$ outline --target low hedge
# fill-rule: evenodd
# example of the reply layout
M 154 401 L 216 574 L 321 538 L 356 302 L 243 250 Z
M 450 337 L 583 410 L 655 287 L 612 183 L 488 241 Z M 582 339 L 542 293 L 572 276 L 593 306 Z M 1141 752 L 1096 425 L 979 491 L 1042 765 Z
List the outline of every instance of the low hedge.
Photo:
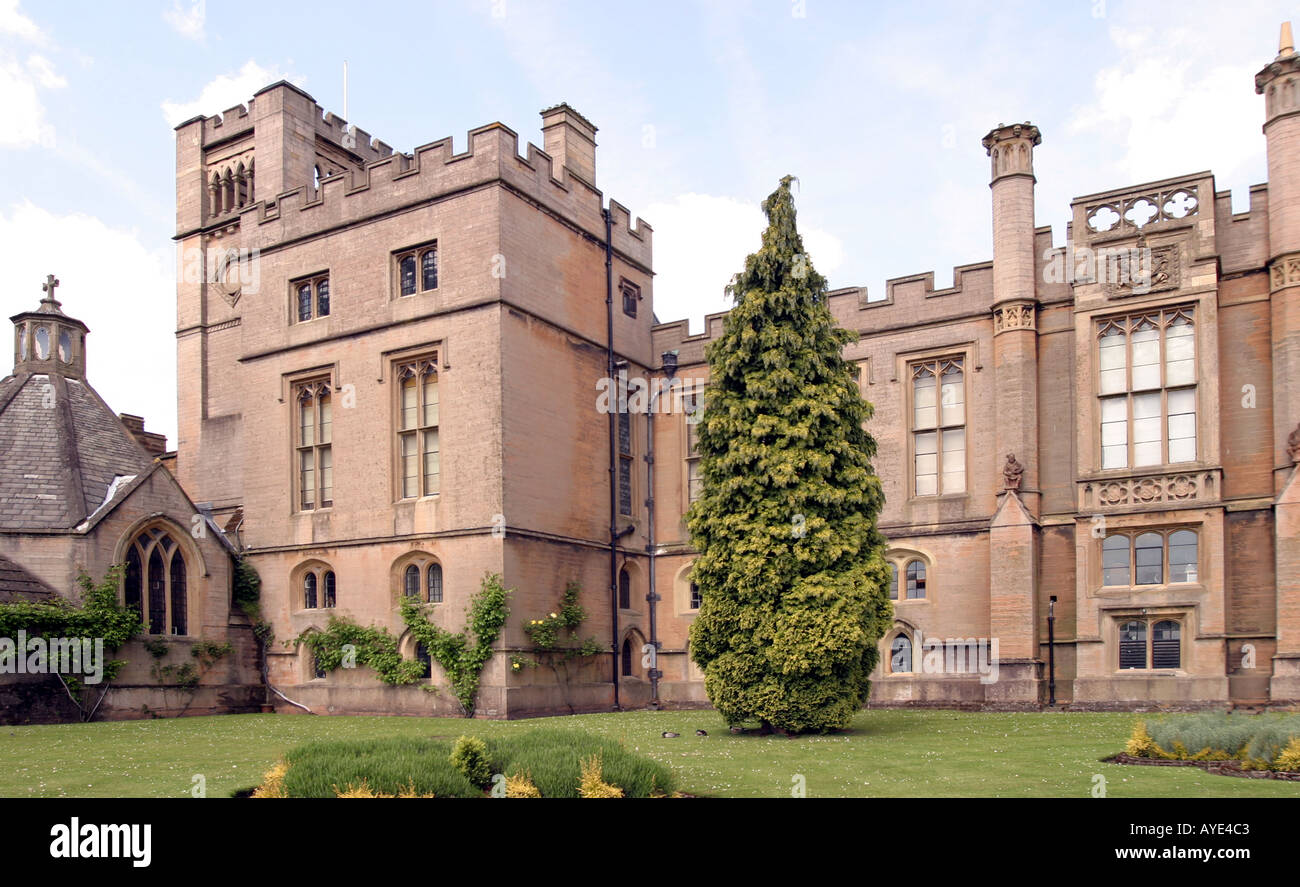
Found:
M 1212 761 L 1238 760 L 1245 769 L 1291 772 L 1300 771 L 1300 715 L 1249 715 L 1226 713 L 1206 713 L 1138 720 L 1125 750 L 1132 756 L 1163 760 Z
M 432 738 L 400 738 L 310 743 L 293 749 L 270 770 L 253 797 L 483 797 L 492 795 L 493 783 L 485 788 L 475 784 L 464 774 L 466 759 L 467 737 L 462 737 L 458 754 L 453 756 L 453 742 Z M 485 741 L 492 774 L 502 774 L 510 797 L 643 797 L 672 795 L 676 785 L 668 767 L 627 750 L 619 743 L 580 732 L 557 729 L 537 729 Z

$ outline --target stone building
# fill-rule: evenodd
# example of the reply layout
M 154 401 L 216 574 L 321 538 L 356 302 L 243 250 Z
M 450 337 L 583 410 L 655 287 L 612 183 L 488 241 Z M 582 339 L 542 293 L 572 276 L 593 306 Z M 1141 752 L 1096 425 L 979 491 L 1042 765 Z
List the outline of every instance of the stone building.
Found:
M 87 380 L 86 325 L 64 313 L 54 295 L 58 282 L 50 275 L 38 310 L 14 315 L 14 371 L 0 383 L 0 601 L 81 599 L 76 577 L 83 571 L 99 582 L 114 564 L 124 565 L 123 600 L 141 613 L 144 633 L 107 658 L 126 659 L 127 665 L 104 690 L 87 682 L 87 707 L 98 700 L 97 717 L 112 718 L 256 710 L 263 697 L 255 643 L 247 618 L 231 607 L 232 551 L 222 532 L 187 496 L 162 462 L 165 437 L 145 431 L 141 417 L 114 414 Z M 55 678 L 45 674 L 21 674 L 12 662 L 0 674 L 0 718 L 9 723 L 68 719 L 79 715 Z M 154 672 L 156 667 L 193 665 L 192 648 L 201 641 L 231 644 L 231 651 L 197 672 L 198 686 L 186 689 Z M 158 657 L 146 649 L 146 642 L 165 641 Z
M 451 694 L 382 686 L 366 668 L 320 673 L 297 639 L 338 613 L 394 631 L 406 657 L 422 656 L 396 614 L 401 594 L 419 595 L 436 623 L 456 629 L 485 572 L 499 573 L 515 592 L 500 651 L 484 672 L 478 712 L 490 717 L 706 701 L 686 633 L 699 603 L 683 516 L 697 485 L 688 408 L 708 391 L 704 348 L 720 333 L 726 314 L 709 316 L 703 334 L 653 316 L 651 228 L 596 189 L 595 126 L 566 104 L 542 111 L 542 150 L 498 123 L 473 130 L 459 155 L 446 138 L 402 154 L 326 112 L 298 88 L 279 82 L 218 117 L 198 117 L 177 127 L 177 238 L 187 272 L 178 283 L 179 480 L 231 527 L 263 579 L 265 608 L 280 641 L 269 657 L 270 676 L 290 697 L 319 712 L 454 713 Z M 1279 54 L 1255 79 L 1265 98 L 1269 183 L 1251 188 L 1249 212 L 1236 214 L 1208 171 L 1077 197 L 1063 247 L 1034 220 L 1034 125 L 997 125 L 982 142 L 991 162 L 993 260 L 955 268 L 953 287 L 935 290 L 930 272 L 888 281 L 880 300 L 855 287 L 832 291 L 828 303 L 841 325 L 860 334 L 845 356 L 859 366 L 887 501 L 881 522 L 895 569 L 896 617 L 873 688 L 873 703 L 1033 707 L 1049 701 L 1091 708 L 1300 702 L 1300 244 L 1300 63 L 1286 29 Z M 569 671 L 510 667 L 531 646 L 523 625 L 552 611 L 568 581 L 580 583 L 591 633 L 608 651 Z M 634 393 L 630 413 L 603 409 L 601 379 L 626 376 Z M 435 662 L 427 682 L 446 686 Z

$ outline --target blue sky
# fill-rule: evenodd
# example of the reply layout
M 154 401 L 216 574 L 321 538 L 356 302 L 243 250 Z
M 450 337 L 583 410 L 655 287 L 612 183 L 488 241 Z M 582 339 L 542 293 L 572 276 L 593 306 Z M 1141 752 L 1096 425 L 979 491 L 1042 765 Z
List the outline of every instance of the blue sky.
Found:
M 728 306 L 721 290 L 759 240 L 762 222 L 757 206 L 787 172 L 798 177 L 798 217 L 813 261 L 835 286 L 863 285 L 880 296 L 886 279 L 933 269 L 938 287 L 951 282 L 951 267 L 991 258 L 987 159 L 979 140 L 996 123 L 1031 119 L 1044 134 L 1036 156 L 1038 222 L 1063 242 L 1071 197 L 1209 168 L 1242 212 L 1250 185 L 1266 180 L 1261 98 L 1253 94 L 1253 75 L 1276 54 L 1278 27 L 1293 11 L 1277 2 L 1069 0 L 1039 3 L 835 3 L 825 0 L 627 3 L 506 0 L 374 4 L 138 0 L 129 4 L 0 0 L 0 296 L 6 316 L 35 306 L 45 273 L 59 274 L 65 310 L 89 323 L 89 378 L 116 410 L 138 413 L 175 443 L 173 124 L 196 114 L 218 114 L 272 81 L 288 78 L 341 116 L 343 61 L 349 62 L 349 120 L 401 151 L 450 135 L 461 151 L 468 129 L 496 120 L 540 144 L 539 109 L 566 100 L 598 125 L 597 185 L 655 228 L 655 310 L 661 320 L 702 317 Z

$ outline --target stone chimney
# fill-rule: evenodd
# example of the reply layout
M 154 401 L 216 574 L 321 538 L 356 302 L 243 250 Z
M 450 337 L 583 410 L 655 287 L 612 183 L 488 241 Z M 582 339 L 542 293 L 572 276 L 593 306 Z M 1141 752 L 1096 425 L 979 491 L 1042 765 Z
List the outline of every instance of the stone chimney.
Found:
M 561 169 L 566 168 L 592 186 L 596 186 L 595 159 L 595 135 L 597 128 L 577 111 L 564 102 L 553 107 L 541 111 L 544 149 L 554 160 L 553 175 L 559 179 Z
M 155 432 L 146 432 L 144 428 L 144 419 L 139 416 L 121 413 L 119 419 L 136 440 L 151 456 L 156 458 L 166 453 L 166 436 Z

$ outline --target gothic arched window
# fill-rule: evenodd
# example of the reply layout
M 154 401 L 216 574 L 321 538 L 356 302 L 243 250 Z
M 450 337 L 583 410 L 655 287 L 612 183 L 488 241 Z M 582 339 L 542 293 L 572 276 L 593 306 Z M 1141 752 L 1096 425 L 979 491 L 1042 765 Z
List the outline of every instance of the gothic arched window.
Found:
M 890 673 L 910 673 L 912 669 L 912 643 L 908 635 L 899 633 L 891 642 Z
M 427 571 L 427 601 L 433 603 L 440 603 L 443 599 L 443 577 L 442 568 L 439 563 L 435 562 L 429 565 Z
M 139 613 L 148 634 L 188 635 L 188 594 L 187 567 L 182 551 L 175 538 L 161 527 L 151 527 L 138 534 L 128 547 L 123 592 L 124 604 Z
M 318 604 L 318 581 L 315 572 L 307 572 L 304 577 L 304 605 L 306 609 L 316 609 Z
M 420 571 L 418 566 L 412 564 L 406 568 L 404 575 L 404 592 L 407 597 L 415 597 L 419 595 L 420 579 Z
M 620 570 L 618 581 L 618 589 L 619 607 L 623 609 L 630 609 L 630 577 L 626 568 Z

